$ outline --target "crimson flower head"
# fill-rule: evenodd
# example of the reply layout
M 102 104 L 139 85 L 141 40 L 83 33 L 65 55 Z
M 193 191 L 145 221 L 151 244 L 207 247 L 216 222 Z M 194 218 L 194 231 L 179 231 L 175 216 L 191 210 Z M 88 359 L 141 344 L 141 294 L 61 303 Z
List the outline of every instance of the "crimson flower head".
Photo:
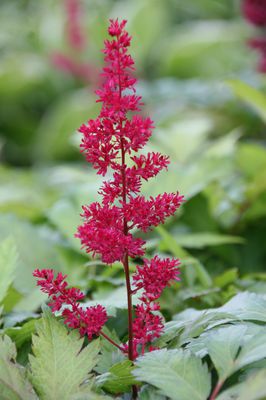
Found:
M 41 269 L 43 270 L 36 269 L 33 273 L 34 277 L 38 278 L 37 285 L 41 287 L 41 290 L 49 296 L 50 300 L 48 304 L 51 308 L 53 312 L 58 311 L 62 311 L 62 315 L 64 318 L 64 323 L 71 328 L 79 329 L 81 336 L 87 335 L 90 340 L 94 335 L 98 336 L 103 326 L 107 320 L 107 314 L 105 308 L 100 305 L 89 307 L 83 309 L 79 303 L 85 296 L 79 289 L 73 288 L 69 288 L 67 283 L 65 280 L 67 276 L 59 272 L 55 278 L 53 269 Z M 63 308 L 63 306 L 67 306 L 70 308 Z
M 144 147 L 151 136 L 154 125 L 153 121 L 148 117 L 144 117 L 139 114 L 142 105 L 141 97 L 136 94 L 136 79 L 133 75 L 134 67 L 134 61 L 128 51 L 131 42 L 131 38 L 125 29 L 126 21 L 111 20 L 108 31 L 112 39 L 105 41 L 104 55 L 105 65 L 103 72 L 104 81 L 101 88 L 97 91 L 98 101 L 103 104 L 98 118 L 89 121 L 81 126 L 79 130 L 82 134 L 81 149 L 87 160 L 100 175 L 104 176 L 112 171 L 112 178 L 103 182 L 99 192 L 102 197 L 102 204 L 97 202 L 83 207 L 83 214 L 84 222 L 78 229 L 77 236 L 88 253 L 99 255 L 103 262 L 110 264 L 116 261 L 122 261 L 126 254 L 133 258 L 143 256 L 145 241 L 132 235 L 132 230 L 136 228 L 145 232 L 164 222 L 166 218 L 174 214 L 184 199 L 179 193 L 163 193 L 154 198 L 147 198 L 139 194 L 143 180 L 148 180 L 154 177 L 163 169 L 167 168 L 169 161 L 169 157 L 153 152 L 139 155 L 135 154 Z
M 248 21 L 254 25 L 259 26 L 265 26 L 266 24 L 266 0 L 243 0 L 242 7 L 243 13 L 245 17 Z
M 53 311 L 61 310 L 66 324 L 71 328 L 78 329 L 81 335 L 87 335 L 90 340 L 95 335 L 103 336 L 122 351 L 128 353 L 128 358 L 132 361 L 146 350 L 151 351 L 155 349 L 152 342 L 162 334 L 164 326 L 158 300 L 164 289 L 174 281 L 179 280 L 179 260 L 155 256 L 151 259 L 144 259 L 142 265 L 138 265 L 133 276 L 133 286 L 130 277 L 129 258 L 141 258 L 145 253 L 145 241 L 137 236 L 138 232 L 144 233 L 165 222 L 167 218 L 173 216 L 183 201 L 183 196 L 177 192 L 160 194 L 155 197 L 146 197 L 141 194 L 142 183 L 154 177 L 169 165 L 169 157 L 156 152 L 137 153 L 142 150 L 152 135 L 154 124 L 151 119 L 140 114 L 142 103 L 141 96 L 136 94 L 136 79 L 133 74 L 134 68 L 134 61 L 128 51 L 131 43 L 131 37 L 125 29 L 126 21 L 110 20 L 108 31 L 111 38 L 105 41 L 104 55 L 105 65 L 102 74 L 104 79 L 101 88 L 97 90 L 98 100 L 102 106 L 99 116 L 83 124 L 78 130 L 82 135 L 81 150 L 98 174 L 104 177 L 108 174 L 99 191 L 102 201 L 96 201 L 88 205 L 84 205 L 82 214 L 83 222 L 78 228 L 76 235 L 87 252 L 94 256 L 98 256 L 106 265 L 118 261 L 122 262 L 126 280 L 128 308 L 128 342 L 119 346 L 101 330 L 107 319 L 106 310 L 100 305 L 83 309 L 79 302 L 85 296 L 77 289 L 69 288 L 61 272 L 55 278 L 53 270 L 36 270 L 34 274 L 38 279 L 37 283 L 50 299 L 50 305 Z M 141 290 L 138 304 L 133 311 L 132 302 L 132 295 Z
M 108 31 L 111 38 L 105 41 L 104 55 L 105 65 L 102 74 L 104 78 L 102 86 L 96 93 L 102 106 L 98 117 L 82 125 L 79 130 L 82 135 L 81 150 L 98 175 L 112 177 L 104 181 L 99 191 L 102 201 L 83 206 L 83 224 L 78 227 L 77 236 L 88 253 L 99 256 L 103 262 L 110 264 L 121 260 L 128 275 L 128 258 L 143 257 L 145 241 L 134 235 L 136 231 L 147 232 L 162 223 L 177 211 L 184 199 L 179 193 L 162 193 L 155 197 L 147 198 L 140 193 L 143 181 L 156 177 L 158 173 L 169 166 L 169 157 L 156 152 L 137 153 L 142 150 L 152 135 L 154 124 L 151 119 L 140 114 L 142 103 L 141 96 L 136 94 L 136 79 L 133 74 L 134 68 L 134 61 L 128 51 L 131 43 L 131 38 L 125 29 L 126 21 L 110 20 Z M 159 313 L 160 305 L 156 300 L 161 296 L 163 289 L 173 281 L 179 280 L 179 260 L 155 256 L 152 260 L 144 259 L 143 266 L 138 266 L 133 278 L 135 289 L 131 291 L 128 277 L 127 286 L 129 295 L 141 289 L 140 303 L 135 307 L 135 319 L 129 329 L 129 342 L 123 345 L 124 351 L 128 351 L 129 357 L 132 361 L 141 352 L 154 349 L 151 342 L 160 336 L 163 330 L 163 320 Z

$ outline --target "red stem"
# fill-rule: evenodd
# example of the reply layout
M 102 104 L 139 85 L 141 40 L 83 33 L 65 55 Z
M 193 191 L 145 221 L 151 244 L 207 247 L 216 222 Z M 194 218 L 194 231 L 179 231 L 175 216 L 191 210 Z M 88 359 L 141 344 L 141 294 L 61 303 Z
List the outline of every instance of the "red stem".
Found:
M 122 262 L 124 269 L 126 281 L 127 295 L 128 317 L 128 359 L 133 362 L 134 360 L 133 335 L 133 324 L 132 301 L 132 293 L 130 279 L 129 262 L 128 258 L 128 254 L 126 251 Z M 122 195 L 123 203 L 126 204 L 127 197 L 126 178 L 125 169 L 126 171 L 125 153 L 124 142 L 124 138 L 121 136 L 120 144 L 121 152 L 121 167 L 122 189 Z M 119 97 L 121 100 L 122 94 L 121 82 L 120 75 L 120 58 L 119 47 L 118 50 L 118 81 Z M 136 385 L 132 385 L 132 400 L 137 399 L 138 395 L 138 390 Z M 126 236 L 129 230 L 126 218 L 124 218 L 124 226 L 123 231 Z M 120 119 L 119 129 L 121 134 L 122 130 L 122 120 Z M 118 39 L 119 42 L 119 36 Z
M 224 381 L 218 381 L 218 382 L 215 387 L 209 399 L 210 400 L 215 400 L 221 389 L 223 385 Z
M 113 345 L 123 352 L 125 352 L 124 349 L 115 342 L 107 335 L 103 332 L 101 330 L 100 335 L 102 336 L 107 340 Z

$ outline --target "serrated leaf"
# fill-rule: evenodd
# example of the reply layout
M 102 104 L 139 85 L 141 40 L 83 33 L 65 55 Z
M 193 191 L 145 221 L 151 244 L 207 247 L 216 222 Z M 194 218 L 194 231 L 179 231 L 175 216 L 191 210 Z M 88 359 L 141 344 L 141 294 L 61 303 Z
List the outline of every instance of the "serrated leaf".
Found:
M 138 359 L 136 363 L 137 368 L 132 372 L 138 380 L 151 384 L 158 388 L 165 395 L 174 400 L 206 400 L 210 392 L 211 386 L 211 379 L 206 364 L 202 363 L 201 359 L 197 357 L 190 352 L 185 350 L 168 350 L 163 349 L 149 353 Z
M 243 343 L 243 338 L 246 331 L 246 327 L 242 325 L 238 325 L 234 326 L 230 326 L 211 331 L 206 337 L 205 341 L 208 352 L 211 358 L 218 373 L 219 379 L 221 381 L 223 381 L 234 371 L 235 367 L 236 357 L 240 347 Z
M 134 367 L 131 361 L 125 360 L 112 366 L 108 372 L 98 377 L 97 384 L 104 388 L 107 391 L 114 394 L 128 392 L 130 391 L 132 385 L 137 383 L 136 379 L 132 374 Z
M 83 349 L 82 348 L 84 340 L 79 338 L 78 332 L 74 331 L 68 332 L 66 327 L 52 315 L 50 311 L 46 310 L 42 319 L 37 323 L 36 332 L 37 334 L 33 336 L 33 355 L 29 357 L 32 374 L 32 382 L 42 400 L 66 400 L 70 399 L 72 395 L 78 393 L 81 384 L 88 378 L 88 374 L 96 364 L 99 350 L 99 341 L 94 341 Z
M 246 323 L 246 324 L 229 325 L 218 329 L 214 329 L 206 332 L 197 339 L 193 341 L 189 349 L 193 349 L 197 354 L 202 356 L 209 355 L 218 373 L 219 382 L 223 382 L 232 375 L 232 374 L 246 366 L 260 360 L 266 359 L 266 333 L 264 327 L 263 328 L 258 325 Z
M 7 293 L 9 287 L 13 281 L 15 276 L 15 272 L 18 256 L 15 242 L 12 237 L 9 237 L 0 243 L 0 277 L 1 275 L 0 284 L 0 303 L 4 298 Z
M 8 336 L 0 337 L 0 396 L 1 400 L 36 400 L 37 398 L 30 383 L 29 382 L 26 377 L 26 372 L 24 368 L 15 362 L 16 356 L 16 349 L 14 344 Z

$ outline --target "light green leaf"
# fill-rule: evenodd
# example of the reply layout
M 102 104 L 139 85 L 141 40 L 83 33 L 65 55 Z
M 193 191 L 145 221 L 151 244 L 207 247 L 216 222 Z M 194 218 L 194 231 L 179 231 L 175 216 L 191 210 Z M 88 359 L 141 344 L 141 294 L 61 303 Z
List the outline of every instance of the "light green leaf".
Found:
M 174 236 L 179 245 L 184 247 L 191 248 L 202 248 L 208 246 L 215 246 L 219 245 L 228 244 L 243 243 L 244 241 L 242 238 L 234 236 L 224 235 L 217 234 L 209 232 L 201 232 L 203 233 L 180 234 Z
M 254 320 L 264 322 L 266 322 L 266 298 L 263 296 L 258 294 L 246 292 L 243 292 L 238 294 L 223 306 L 215 310 L 218 311 L 227 312 L 235 316 L 239 319 L 246 320 Z
M 239 47 L 247 34 L 247 28 L 242 24 L 235 21 L 221 20 L 210 20 L 196 21 L 195 19 L 189 23 L 178 24 L 174 36 L 166 37 L 160 55 L 161 55 L 162 73 L 170 75 L 175 75 L 182 78 L 195 78 L 195 76 L 208 77 L 206 78 L 221 76 L 228 74 L 231 70 L 238 70 L 251 61 L 247 58 L 245 49 Z M 206 66 L 206 59 L 210 60 Z M 237 57 L 234 56 L 237 52 Z
M 26 377 L 26 372 L 24 368 L 15 362 L 16 356 L 16 349 L 10 338 L 8 336 L 0 337 L 0 396 L 1 400 L 36 400 L 37 398 L 30 383 L 29 382 Z
M 112 366 L 108 372 L 99 376 L 97 380 L 97 384 L 102 387 L 107 391 L 114 394 L 128 392 L 130 391 L 132 385 L 137 383 L 136 379 L 132 374 L 134 367 L 131 361 L 125 360 Z
M 73 147 L 70 142 L 71 136 L 80 125 L 87 119 L 88 113 L 92 116 L 97 114 L 98 106 L 95 102 L 95 98 L 86 90 L 77 90 L 60 98 L 49 108 L 42 119 L 36 134 L 36 139 L 34 153 L 35 159 L 39 161 L 54 160 L 70 158 L 73 157 Z
M 18 327 L 12 327 L 5 329 L 5 334 L 9 336 L 16 345 L 17 349 L 18 349 L 27 341 L 31 339 L 31 334 L 35 333 L 36 327 L 36 320 L 32 319 L 31 319 L 23 325 Z
M 139 400 L 166 400 L 166 397 L 160 394 L 158 390 L 153 387 L 149 385 L 144 385 L 139 393 Z
M 87 390 L 83 393 L 78 393 L 72 396 L 70 400 L 112 400 L 110 396 L 98 394 L 88 390 Z
M 125 357 L 121 351 L 112 345 L 109 341 L 102 337 L 100 337 L 101 343 L 101 350 L 95 371 L 100 374 L 102 374 L 108 372 L 113 365 L 118 363 L 124 360 L 126 358 Z M 113 341 L 119 344 L 120 340 L 114 331 L 110 332 L 106 326 L 104 326 L 102 330 L 105 334 L 109 336 Z
M 55 204 L 47 213 L 49 219 L 69 241 L 69 242 L 73 247 L 76 250 L 80 252 L 81 245 L 79 239 L 75 238 L 76 228 L 80 221 L 79 210 L 77 204 L 76 206 L 70 201 L 66 199 L 62 199 Z
M 3 241 L 0 245 L 0 277 L 1 275 L 0 284 L 0 304 L 6 295 L 9 287 L 13 281 L 15 276 L 15 271 L 17 264 L 18 255 L 15 243 L 11 236 Z
M 73 395 L 79 392 L 80 386 L 88 377 L 88 374 L 96 364 L 99 350 L 99 341 L 94 341 L 83 349 L 83 340 L 79 338 L 78 332 L 74 331 L 68 333 L 67 328 L 52 315 L 47 309 L 41 321 L 37 323 L 37 335 L 33 335 L 33 355 L 29 356 L 32 375 L 32 382 L 42 400 L 68 400 Z
M 25 292 L 34 290 L 36 286 L 36 281 L 32 275 L 33 270 L 37 267 L 45 266 L 47 268 L 54 268 L 55 265 L 59 270 L 62 265 L 62 261 L 56 246 L 58 242 L 53 233 L 48 227 L 37 227 L 27 222 L 12 215 L 0 215 L 0 241 L 8 235 L 12 235 L 14 238 L 19 256 L 15 279 L 13 285 L 16 290 Z M 36 308 L 36 303 L 32 305 L 32 309 Z M 38 302 L 37 307 L 42 303 Z
M 235 362 L 234 372 L 256 361 L 258 361 L 264 358 L 266 358 L 266 332 L 264 328 L 263 330 L 254 336 L 250 337 L 248 341 L 244 344 Z
M 237 325 L 235 326 L 229 326 L 215 330 L 211 331 L 211 333 L 206 336 L 205 343 L 209 354 L 218 373 L 219 379 L 220 381 L 224 381 L 228 377 L 229 377 L 236 367 L 235 365 L 236 357 L 240 347 L 243 343 L 244 335 L 246 331 L 246 326 Z
M 201 284 L 205 287 L 210 287 L 212 284 L 212 280 L 208 272 L 198 260 L 190 255 L 188 252 L 181 247 L 176 239 L 170 233 L 166 231 L 163 227 L 160 226 L 156 228 L 163 240 L 162 241 L 160 247 L 166 248 L 166 249 L 171 251 L 173 255 L 179 258 L 185 258 L 189 259 L 188 264 L 194 269 L 197 276 Z
M 218 373 L 219 381 L 221 384 L 235 372 L 257 361 L 263 360 L 266 356 L 266 333 L 264 328 L 256 324 L 247 323 L 243 324 L 229 325 L 218 329 L 214 329 L 205 332 L 198 338 L 192 341 L 188 348 L 202 357 L 208 353 Z
M 168 350 L 163 349 L 149 353 L 138 359 L 136 363 L 137 368 L 133 372 L 137 379 L 151 384 L 160 389 L 163 394 L 174 400 L 206 400 L 210 392 L 211 386 L 211 379 L 206 365 L 202 363 L 201 359 L 195 356 L 188 351 L 180 350 Z
M 261 117 L 264 122 L 266 122 L 266 99 L 265 95 L 258 90 L 247 84 L 241 81 L 237 80 L 230 80 L 232 81 L 228 81 L 229 86 L 231 87 L 235 94 L 243 100 L 254 109 L 255 112 Z
M 262 400 L 266 398 L 266 384 L 265 386 L 266 378 L 266 369 L 262 369 L 250 375 L 247 380 L 226 390 L 220 394 L 217 398 L 217 400 Z
M 226 286 L 231 283 L 233 283 L 237 280 L 238 276 L 238 272 L 237 268 L 232 268 L 225 271 L 220 275 L 215 278 L 214 281 L 215 286 L 222 288 Z

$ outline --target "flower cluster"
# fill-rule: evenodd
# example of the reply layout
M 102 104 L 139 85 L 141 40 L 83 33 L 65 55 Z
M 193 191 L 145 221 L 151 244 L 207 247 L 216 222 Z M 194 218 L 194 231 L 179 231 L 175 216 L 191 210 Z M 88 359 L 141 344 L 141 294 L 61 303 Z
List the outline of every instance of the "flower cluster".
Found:
M 266 26 L 266 0 L 244 0 L 242 4 L 242 7 L 243 13 L 245 17 L 248 21 L 256 26 Z
M 100 305 L 85 308 L 84 310 L 79 303 L 85 296 L 79 289 L 73 288 L 69 288 L 67 283 L 65 280 L 67 276 L 59 272 L 55 278 L 53 269 L 45 269 L 41 270 L 37 269 L 32 273 L 37 279 L 37 285 L 41 287 L 41 290 L 49 296 L 50 300 L 48 304 L 51 308 L 53 312 L 58 311 L 62 311 L 62 315 L 64 319 L 64 323 L 71 328 L 79 329 L 81 336 L 87 335 L 90 340 L 95 335 L 99 335 L 101 330 L 107 319 L 107 314 L 105 308 Z M 66 305 L 71 307 L 69 308 L 62 308 Z
M 77 236 L 88 253 L 98 254 L 105 263 L 110 264 L 116 261 L 122 261 L 125 268 L 125 260 L 128 256 L 133 258 L 143 256 L 145 243 L 142 239 L 134 237 L 131 231 L 136 229 L 146 232 L 164 222 L 166 218 L 172 216 L 181 205 L 183 198 L 179 193 L 164 193 L 147 199 L 140 193 L 142 181 L 155 177 L 162 169 L 166 169 L 169 163 L 169 158 L 159 153 L 150 152 L 146 154 L 136 155 L 146 144 L 152 133 L 155 123 L 148 117 L 143 117 L 136 113 L 141 109 L 141 97 L 136 95 L 136 80 L 133 76 L 134 64 L 132 57 L 128 54 L 131 38 L 125 30 L 126 21 L 112 20 L 108 31 L 112 39 L 106 40 L 104 52 L 106 65 L 103 71 L 104 81 L 101 89 L 97 91 L 102 107 L 99 117 L 82 125 L 79 130 L 82 135 L 81 149 L 87 160 L 100 175 L 105 176 L 108 171 L 113 171 L 112 179 L 104 181 L 99 193 L 102 197 L 102 204 L 96 202 L 84 207 L 82 216 L 85 222 L 78 228 Z M 151 343 L 154 339 L 159 337 L 163 329 L 163 319 L 158 313 L 160 306 L 156 301 L 160 296 L 164 288 L 173 281 L 178 280 L 179 270 L 179 260 L 166 258 L 162 259 L 156 256 L 150 260 L 144 259 L 144 264 L 137 267 L 136 272 L 133 276 L 134 290 L 128 289 L 132 293 L 142 290 L 140 302 L 135 309 L 135 318 L 132 324 L 133 336 L 133 359 L 137 356 L 139 350 L 143 353 L 146 348 L 152 349 Z M 124 345 L 124 350 L 129 351 L 130 341 Z M 132 166 L 126 165 L 129 159 Z
M 248 22 L 260 28 L 264 28 L 262 32 L 262 36 L 249 40 L 248 44 L 252 48 L 258 51 L 261 56 L 258 67 L 258 70 L 263 73 L 266 73 L 266 39 L 265 35 L 266 19 L 266 0 L 243 0 L 242 5 L 242 11 L 244 16 Z
M 153 313 L 160 310 L 160 305 L 157 301 L 161 295 L 165 287 L 170 286 L 172 281 L 178 281 L 180 272 L 178 267 L 180 263 L 179 259 L 161 258 L 157 256 L 149 260 L 144 258 L 143 266 L 136 266 L 136 271 L 133 275 L 134 286 L 136 290 L 143 289 L 142 293 L 140 297 L 141 303 L 136 306 L 136 316 L 133 323 L 134 343 L 134 354 L 138 355 L 138 346 L 140 345 L 142 354 L 144 353 L 146 345 L 149 345 L 148 350 L 152 350 L 151 342 L 160 336 L 163 330 L 163 323 L 162 316 Z
M 165 222 L 166 218 L 173 216 L 183 201 L 183 197 L 178 192 L 160 194 L 155 197 L 146 198 L 140 193 L 142 183 L 154 177 L 169 165 L 169 158 L 157 152 L 150 152 L 139 155 L 135 154 L 144 147 L 151 136 L 154 124 L 150 118 L 139 115 L 142 103 L 140 96 L 136 95 L 136 80 L 133 75 L 134 62 L 128 51 L 131 42 L 131 38 L 125 29 L 126 21 L 111 20 L 108 31 L 112 39 L 105 41 L 104 55 L 105 63 L 102 87 L 97 91 L 98 101 L 103 104 L 98 117 L 82 125 L 79 130 L 82 135 L 81 150 L 98 174 L 103 176 L 111 172 L 110 178 L 104 181 L 99 191 L 102 201 L 83 206 L 83 223 L 78 228 L 76 235 L 87 252 L 99 256 L 104 263 L 109 264 L 119 261 L 123 264 L 126 281 L 128 306 L 128 342 L 121 346 L 113 342 L 101 329 L 107 318 L 106 311 L 102 306 L 90 307 L 85 310 L 77 303 L 84 297 L 78 289 L 68 289 L 64 276 L 59 273 L 55 279 L 52 270 L 35 271 L 33 275 L 40 279 L 36 282 L 50 298 L 50 305 L 53 311 L 61 310 L 63 303 L 71 307 L 62 310 L 66 325 L 79 329 L 80 333 L 89 337 L 100 334 L 121 350 L 128 353 L 128 358 L 133 361 L 137 355 L 153 348 L 152 343 L 163 332 L 163 319 L 159 313 L 160 307 L 158 300 L 166 286 L 179 279 L 179 260 L 155 256 L 150 260 L 144 259 L 142 265 L 138 265 L 131 280 L 129 265 L 129 258 L 141 258 L 145 252 L 143 239 L 134 235 L 136 231 L 146 232 Z M 132 295 L 140 290 L 139 303 L 133 311 L 132 302 Z
M 86 43 L 86 39 L 81 26 L 81 20 L 82 12 L 81 5 L 79 0 L 65 0 L 65 6 L 67 19 L 66 32 L 68 41 L 72 48 L 79 50 L 84 50 Z
M 54 52 L 51 56 L 51 61 L 56 68 L 69 74 L 87 83 L 95 79 L 96 69 L 91 63 L 82 61 L 82 56 L 86 46 L 86 38 L 82 24 L 82 9 L 80 0 L 64 0 L 66 19 L 66 33 L 67 43 L 70 50 L 70 54 L 66 54 L 62 52 Z M 75 52 L 75 58 L 71 53 Z
M 77 236 L 86 250 L 99 255 L 103 261 L 110 264 L 116 261 L 122 261 L 126 254 L 133 258 L 144 254 L 144 241 L 138 238 L 134 238 L 130 231 L 135 228 L 145 231 L 164 222 L 166 218 L 174 214 L 184 198 L 177 193 L 165 193 L 154 198 L 146 199 L 142 196 L 135 196 L 140 192 L 142 180 L 147 180 L 157 175 L 162 169 L 167 168 L 169 161 L 167 156 L 152 152 L 138 156 L 132 154 L 143 148 L 152 134 L 153 122 L 149 117 L 143 117 L 134 113 L 130 120 L 127 115 L 139 111 L 141 104 L 141 97 L 136 95 L 135 85 L 137 80 L 131 75 L 135 65 L 132 57 L 128 54 L 131 38 L 124 28 L 127 21 L 120 22 L 116 20 L 111 22 L 109 29 L 109 34 L 116 39 L 106 40 L 104 50 L 106 66 L 103 70 L 104 82 L 101 89 L 97 91 L 102 107 L 99 117 L 82 125 L 79 130 L 82 134 L 81 150 L 98 174 L 105 176 L 108 170 L 113 170 L 113 178 L 104 182 L 100 190 L 103 205 L 94 202 L 88 207 L 84 207 L 84 224 L 78 228 Z M 133 166 L 127 167 L 126 157 L 130 158 Z

